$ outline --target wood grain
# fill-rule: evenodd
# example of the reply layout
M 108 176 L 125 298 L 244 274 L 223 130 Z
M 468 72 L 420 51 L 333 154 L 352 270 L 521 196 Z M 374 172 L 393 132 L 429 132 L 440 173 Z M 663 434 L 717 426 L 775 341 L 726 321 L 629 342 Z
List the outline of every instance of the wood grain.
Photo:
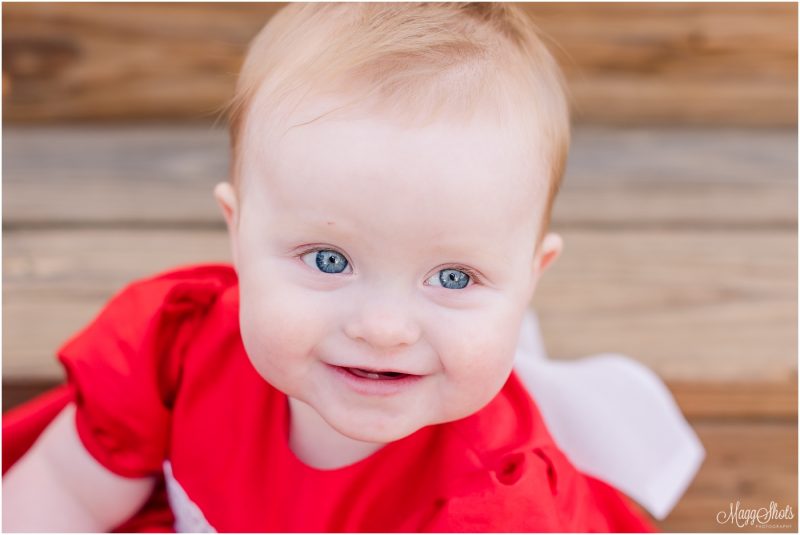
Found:
M 630 125 L 639 124 L 794 126 L 797 118 L 797 5 L 790 3 L 532 3 L 525 6 L 536 21 L 568 78 L 576 121 L 584 123 Z M 190 120 L 208 123 L 216 119 L 221 105 L 229 98 L 249 40 L 282 4 L 192 3 L 8 3 L 3 5 L 3 29 L 5 118 L 12 122 L 143 120 Z
M 562 188 L 552 218 L 561 228 L 707 228 L 730 229 L 755 228 L 795 228 L 797 219 L 797 132 L 789 129 L 738 130 L 721 128 L 684 129 L 577 127 Z M 4 129 L 4 225 L 8 227 L 48 225 L 61 228 L 80 224 L 221 227 L 222 220 L 211 194 L 214 185 L 228 176 L 228 143 L 225 131 L 219 128 L 171 125 L 131 127 L 8 127 Z
M 699 377 L 690 381 L 682 380 L 669 380 L 667 385 L 683 413 L 692 419 L 703 420 L 712 419 L 731 422 L 740 421 L 779 420 L 797 423 L 798 413 L 798 384 L 796 375 L 787 380 L 774 382 L 753 380 L 723 381 L 716 381 L 711 377 Z
M 668 518 L 658 524 L 661 529 L 667 532 L 697 531 L 702 532 L 797 532 L 798 527 L 797 506 L 797 419 L 783 422 L 746 422 L 691 421 L 706 450 L 706 460 L 686 493 Z M 794 519 L 784 521 L 773 520 L 770 527 L 747 526 L 742 528 L 731 524 L 721 524 L 715 519 L 719 511 L 730 512 L 730 503 L 739 500 L 742 508 L 766 508 L 774 500 L 780 509 L 791 506 Z
M 577 120 L 603 124 L 796 125 L 797 95 L 797 16 L 796 5 L 744 3 L 729 4 L 687 3 L 559 3 L 537 5 L 531 9 L 543 29 L 558 45 L 552 49 L 565 70 L 574 99 Z
M 599 352 L 617 352 L 634 355 L 670 379 L 690 380 L 702 376 L 723 380 L 783 380 L 796 374 L 797 270 L 796 234 L 790 231 L 748 231 L 736 232 L 655 230 L 604 232 L 570 230 L 563 232 L 565 247 L 563 255 L 543 278 L 534 298 L 549 351 L 558 358 L 572 358 Z

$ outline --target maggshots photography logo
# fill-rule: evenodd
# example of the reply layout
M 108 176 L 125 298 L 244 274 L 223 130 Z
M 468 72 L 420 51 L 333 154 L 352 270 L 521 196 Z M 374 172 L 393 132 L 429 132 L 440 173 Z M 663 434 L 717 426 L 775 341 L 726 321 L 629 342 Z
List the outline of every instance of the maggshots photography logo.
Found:
M 791 506 L 787 505 L 781 509 L 776 502 L 771 501 L 768 507 L 761 507 L 747 508 L 742 506 L 738 499 L 735 503 L 731 502 L 729 511 L 724 510 L 719 512 L 716 517 L 717 523 L 724 524 L 730 523 L 740 528 L 751 526 L 768 529 L 777 529 L 793 527 L 793 522 L 790 522 L 794 517 Z

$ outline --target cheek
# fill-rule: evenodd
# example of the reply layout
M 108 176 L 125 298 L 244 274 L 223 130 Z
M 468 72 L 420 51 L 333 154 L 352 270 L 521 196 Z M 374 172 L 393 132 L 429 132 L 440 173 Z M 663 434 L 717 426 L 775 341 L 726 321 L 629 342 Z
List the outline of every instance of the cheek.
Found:
M 452 330 L 449 336 L 440 336 L 437 341 L 438 352 L 447 382 L 449 394 L 448 411 L 457 416 L 470 414 L 484 406 L 499 392 L 510 374 L 518 339 L 518 329 L 522 314 L 516 311 L 499 312 L 495 314 L 488 314 L 484 312 L 461 319 L 458 323 L 458 328 Z
M 291 286 L 276 279 L 250 276 L 245 270 L 241 270 L 240 277 L 240 324 L 242 339 L 249 357 L 260 374 L 275 386 L 284 391 L 302 376 L 311 362 L 315 346 L 325 337 L 329 329 L 324 316 L 319 314 L 308 294 L 294 290 Z

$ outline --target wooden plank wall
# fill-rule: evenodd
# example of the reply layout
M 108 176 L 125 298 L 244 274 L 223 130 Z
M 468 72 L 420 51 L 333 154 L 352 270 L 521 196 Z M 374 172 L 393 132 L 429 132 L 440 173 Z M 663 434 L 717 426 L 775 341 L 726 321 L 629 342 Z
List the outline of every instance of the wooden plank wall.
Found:
M 660 527 L 669 531 L 731 531 L 715 521 L 716 514 L 737 500 L 750 507 L 768 506 L 770 501 L 797 508 L 797 20 L 796 4 L 528 4 L 552 42 L 573 91 L 576 124 L 565 184 L 554 213 L 554 228 L 566 238 L 564 255 L 542 281 L 534 303 L 552 357 L 566 360 L 602 352 L 622 352 L 648 365 L 664 379 L 708 450 L 706 462 L 681 503 Z M 224 227 L 209 192 L 227 173 L 227 142 L 223 128 L 211 124 L 230 90 L 247 43 L 277 4 L 4 4 L 3 281 L 3 355 L 4 409 L 62 378 L 51 354 L 63 339 L 91 318 L 106 299 L 128 281 L 177 264 L 228 259 Z M 771 531 L 797 531 L 796 519 L 790 527 Z
M 604 124 L 793 125 L 797 114 L 797 9 L 792 3 L 533 3 L 527 5 L 568 77 L 577 120 Z M 31 122 L 105 120 L 133 121 L 175 119 L 204 120 L 214 117 L 222 102 L 229 98 L 247 43 L 280 4 L 242 3 L 206 3 L 189 5 L 177 3 L 114 3 L 99 8 L 93 3 L 8 3 L 3 5 L 4 85 L 12 90 L 6 120 Z

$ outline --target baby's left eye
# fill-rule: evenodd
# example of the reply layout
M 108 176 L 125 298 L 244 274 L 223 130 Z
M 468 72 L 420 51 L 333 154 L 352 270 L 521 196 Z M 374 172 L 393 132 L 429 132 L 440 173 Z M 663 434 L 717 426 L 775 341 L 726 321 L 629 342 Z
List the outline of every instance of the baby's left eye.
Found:
M 463 271 L 455 269 L 443 269 L 431 277 L 426 282 L 429 284 L 434 286 L 439 285 L 448 289 L 463 289 L 470 283 L 470 276 Z

